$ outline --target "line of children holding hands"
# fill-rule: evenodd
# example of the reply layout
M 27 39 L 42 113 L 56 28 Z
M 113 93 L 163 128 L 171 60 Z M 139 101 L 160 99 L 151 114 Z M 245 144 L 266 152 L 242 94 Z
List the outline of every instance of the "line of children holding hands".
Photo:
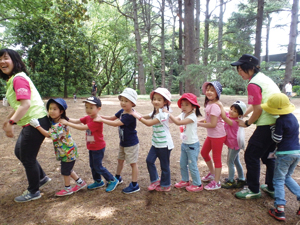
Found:
M 238 124 L 236 120 L 242 117 L 246 110 L 246 105 L 240 101 L 235 101 L 227 114 L 219 101 L 222 90 L 221 84 L 217 81 L 203 83 L 202 89 L 205 96 L 205 119 L 197 121 L 197 117 L 201 115 L 197 97 L 190 93 L 184 93 L 177 103 L 182 112 L 177 118 L 170 113 L 171 95 L 166 88 L 158 88 L 150 93 L 151 102 L 154 108 L 153 112 L 147 115 L 141 115 L 132 108 L 136 105 L 137 95 L 133 89 L 127 87 L 119 96 L 121 109 L 114 116 L 98 116 L 101 106 L 101 101 L 95 97 L 90 97 L 84 101 L 87 115 L 80 119 L 67 118 L 65 112 L 67 106 L 63 99 L 50 99 L 47 104 L 47 108 L 52 125 L 49 131 L 43 130 L 39 125 L 37 120 L 32 120 L 31 125 L 37 128 L 44 135 L 52 138 L 57 159 L 61 161 L 61 170 L 65 183 L 65 188 L 55 195 L 60 196 L 68 195 L 80 190 L 87 185 L 73 170 L 75 160 L 78 156 L 76 144 L 72 139 L 68 127 L 86 131 L 86 139 L 90 160 L 90 165 L 94 182 L 86 187 L 89 189 L 93 189 L 105 186 L 101 176 L 107 180 L 107 192 L 113 191 L 117 185 L 123 182 L 121 175 L 125 159 L 132 169 L 132 182 L 121 192 L 128 194 L 136 192 L 140 190 L 137 180 L 138 174 L 138 168 L 137 164 L 139 147 L 139 142 L 136 130 L 136 118 L 144 124 L 153 128 L 152 139 L 152 145 L 149 151 L 146 161 L 151 183 L 148 187 L 149 191 L 171 191 L 170 158 L 171 151 L 174 147 L 169 128 L 169 120 L 180 127 L 180 137 L 182 141 L 180 161 L 181 181 L 175 184 L 175 188 L 184 188 L 190 192 L 198 192 L 204 190 L 215 190 L 221 188 L 242 188 L 246 183 L 243 170 L 239 158 L 240 147 L 238 141 Z M 105 149 L 105 142 L 103 138 L 103 123 L 119 128 L 120 145 L 116 175 L 114 176 L 102 165 Z M 298 154 L 287 169 L 285 174 L 281 176 L 280 184 L 283 188 L 284 180 L 286 175 L 286 183 L 300 202 L 300 186 L 290 177 L 299 160 L 299 139 L 297 148 Z M 200 145 L 197 134 L 197 126 L 207 128 L 207 136 L 201 150 L 201 154 L 205 161 L 210 172 L 201 179 L 197 164 L 198 156 L 200 152 Z M 278 220 L 285 220 L 283 209 L 285 202 L 282 188 L 275 190 L 275 208 L 268 212 Z M 224 142 L 228 147 L 227 161 L 229 176 L 225 183 L 221 185 L 220 179 L 222 166 L 221 157 L 222 149 Z M 157 157 L 160 161 L 161 174 L 159 177 L 155 163 Z M 70 177 L 76 181 L 76 186 L 70 189 Z M 236 183 L 234 179 L 234 165 L 237 169 L 238 177 Z M 275 136 L 274 140 L 280 142 L 282 138 L 282 130 L 280 130 L 281 139 Z M 203 187 L 201 180 L 209 183 Z M 189 171 L 192 178 L 192 184 L 189 178 Z M 53 113 L 55 107 L 58 114 Z M 212 150 L 212 160 L 209 154 Z M 274 181 L 276 176 L 276 169 L 275 167 Z M 284 112 L 291 114 L 291 110 Z

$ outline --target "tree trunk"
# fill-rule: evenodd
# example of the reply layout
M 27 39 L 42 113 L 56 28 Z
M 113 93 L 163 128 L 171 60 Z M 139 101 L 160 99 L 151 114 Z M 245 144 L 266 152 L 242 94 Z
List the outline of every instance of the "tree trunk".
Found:
M 223 0 L 220 0 L 220 10 L 219 15 L 218 38 L 218 47 L 217 58 L 217 62 L 221 61 L 222 60 L 222 56 L 223 36 L 223 13 L 224 15 L 223 8 L 223 4 L 224 4 Z M 221 73 L 222 72 L 218 71 L 217 78 L 218 81 L 220 81 L 221 77 Z
M 174 59 L 175 51 L 174 53 L 175 43 L 175 34 L 176 16 L 173 16 L 173 24 L 172 41 L 172 51 L 171 55 L 170 68 L 168 75 L 168 89 L 171 91 L 173 76 L 173 72 L 174 68 L 173 70 Z M 173 8 L 172 10 L 172 15 L 173 13 Z
M 196 64 L 200 64 L 200 0 L 195 0 L 196 2 L 196 8 L 195 25 L 195 56 Z
M 209 17 L 210 19 L 209 10 L 209 4 L 210 0 L 206 0 L 206 4 L 205 19 L 205 24 L 204 39 L 203 48 L 204 46 L 203 53 L 203 63 L 206 67 L 208 64 L 208 47 L 209 31 Z M 205 75 L 205 80 L 207 80 L 207 75 Z
M 184 17 L 184 48 L 185 70 L 187 70 L 187 66 L 195 63 L 194 49 L 195 49 L 194 44 L 195 40 L 194 31 L 194 0 L 185 0 L 184 3 L 185 16 Z M 196 90 L 195 85 L 192 79 L 190 78 L 186 78 L 185 83 L 185 92 L 194 93 L 196 93 Z
M 183 65 L 182 52 L 183 54 L 182 39 L 183 39 L 182 36 L 182 21 L 183 23 L 182 18 L 182 0 L 178 0 L 178 4 L 179 12 L 178 11 L 179 17 L 179 46 L 178 53 L 179 51 L 178 58 L 178 63 L 181 67 Z M 179 93 L 181 96 L 184 92 L 183 87 L 183 83 L 181 80 L 179 83 Z
M 267 18 L 268 22 L 267 20 L 266 36 L 266 52 L 265 56 L 266 68 L 264 69 L 268 70 L 269 54 L 269 43 L 270 29 L 271 21 L 272 19 L 270 15 L 268 14 L 267 13 Z
M 162 79 L 161 87 L 165 87 L 165 38 L 164 31 L 165 33 L 164 24 L 164 16 L 165 4 L 165 0 L 162 0 L 161 11 L 161 81 Z
M 264 0 L 258 0 L 257 18 L 256 32 L 255 47 L 255 57 L 257 57 L 260 63 L 261 46 L 261 36 L 262 32 L 263 18 L 264 4 Z
M 135 38 L 137 51 L 137 55 L 138 73 L 138 85 L 140 92 L 140 94 L 146 94 L 145 84 L 144 65 L 142 55 L 141 39 L 139 29 L 138 19 L 137 12 L 137 5 L 136 0 L 132 0 L 133 4 L 134 20 L 134 28 Z
M 284 82 L 283 89 L 284 89 L 286 83 L 287 83 L 292 80 L 291 79 L 292 74 L 293 62 L 295 58 L 294 56 L 295 52 L 295 48 L 297 36 L 297 32 L 298 16 L 299 0 L 293 0 L 292 10 L 291 21 L 289 39 L 288 52 L 286 60 L 286 65 Z

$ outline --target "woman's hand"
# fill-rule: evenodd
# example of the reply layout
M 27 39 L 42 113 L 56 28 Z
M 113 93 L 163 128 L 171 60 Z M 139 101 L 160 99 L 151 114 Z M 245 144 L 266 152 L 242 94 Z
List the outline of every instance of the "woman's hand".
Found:
M 12 126 L 9 122 L 5 122 L 7 123 L 3 124 L 3 127 L 2 127 L 6 134 L 6 136 L 12 138 L 14 136 L 13 131 L 14 130 L 13 125 Z

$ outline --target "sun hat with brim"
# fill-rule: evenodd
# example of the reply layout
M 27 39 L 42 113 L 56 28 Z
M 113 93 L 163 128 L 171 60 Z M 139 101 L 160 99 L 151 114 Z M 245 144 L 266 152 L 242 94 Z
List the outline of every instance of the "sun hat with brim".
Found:
M 85 100 L 83 102 L 92 104 L 98 106 L 96 107 L 101 107 L 102 103 L 101 105 L 101 100 L 99 98 L 92 96 L 90 97 L 89 97 Z
M 184 100 L 184 99 L 188 101 L 193 105 L 200 108 L 200 106 L 197 101 L 197 96 L 193 95 L 195 94 L 189 93 L 184 93 L 178 101 L 177 104 L 180 109 L 181 107 L 181 101 Z
M 171 103 L 171 93 L 165 88 L 158 88 L 156 89 L 150 93 L 150 99 L 152 99 L 155 92 L 156 93 L 157 93 L 161 95 L 168 101 L 168 105 L 172 104 Z
M 131 101 L 134 105 L 135 106 L 136 106 L 137 96 L 138 98 L 137 92 L 131 88 L 125 88 L 122 93 L 119 96 L 118 95 L 119 101 L 122 95 L 124 97 Z
M 53 102 L 58 104 L 62 106 L 65 111 L 67 108 L 67 104 L 65 100 L 61 98 L 55 98 L 57 99 L 50 98 L 52 99 L 49 99 L 46 105 L 47 112 L 49 109 L 49 107 L 52 102 L 53 104 Z
M 237 101 L 232 104 L 234 105 L 238 105 L 242 111 L 243 115 L 244 115 L 247 109 L 247 107 L 245 103 L 241 101 Z
M 213 85 L 213 86 L 215 89 L 217 93 L 219 100 L 220 98 L 220 96 L 222 92 L 222 85 L 219 83 L 221 82 L 215 81 L 211 82 L 205 82 L 202 86 L 202 92 L 205 96 L 207 85 L 209 84 Z
M 246 63 L 249 64 L 253 65 L 254 66 L 258 66 L 259 62 L 259 61 L 256 57 L 249 54 L 244 54 L 239 60 L 233 63 L 231 63 L 231 66 L 238 66 Z
M 278 115 L 285 115 L 290 113 L 294 111 L 295 109 L 295 105 L 289 102 L 291 101 L 289 99 L 285 94 L 281 93 L 275 93 L 270 96 L 267 102 L 268 103 L 261 104 L 262 109 L 269 113 L 269 114 Z

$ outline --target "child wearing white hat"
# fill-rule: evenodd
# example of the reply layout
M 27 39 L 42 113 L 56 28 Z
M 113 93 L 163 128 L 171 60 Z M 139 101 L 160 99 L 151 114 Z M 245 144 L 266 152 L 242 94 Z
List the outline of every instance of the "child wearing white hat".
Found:
M 139 141 L 137 136 L 136 125 L 136 119 L 131 115 L 132 107 L 136 106 L 137 96 L 137 92 L 131 88 L 125 88 L 124 90 L 118 97 L 120 101 L 120 105 L 122 109 L 118 111 L 115 115 L 111 116 L 101 116 L 93 121 L 102 122 L 108 125 L 117 127 L 119 128 L 120 146 L 118 158 L 118 162 L 116 174 L 115 178 L 119 180 L 119 184 L 123 183 L 121 175 L 125 159 L 132 169 L 132 181 L 129 185 L 121 191 L 126 194 L 134 193 L 140 191 L 139 186 L 137 182 L 138 172 L 138 166 L 137 166 L 139 147 Z
M 285 218 L 284 208 L 286 203 L 284 185 L 296 196 L 300 205 L 300 185 L 291 177 L 300 159 L 299 129 L 299 124 L 297 118 L 291 113 L 295 110 L 295 106 L 291 103 L 286 95 L 282 93 L 277 93 L 270 96 L 267 103 L 261 104 L 262 109 L 273 115 L 279 115 L 279 117 L 276 121 L 275 127 L 271 126 L 272 134 L 272 139 L 277 143 L 277 147 L 273 154 L 269 154 L 269 158 L 276 156 L 273 180 L 274 190 L 274 199 L 275 197 L 274 205 L 276 207 L 269 210 L 269 214 L 276 219 L 283 222 Z M 300 207 L 297 212 L 297 215 L 300 215 Z

